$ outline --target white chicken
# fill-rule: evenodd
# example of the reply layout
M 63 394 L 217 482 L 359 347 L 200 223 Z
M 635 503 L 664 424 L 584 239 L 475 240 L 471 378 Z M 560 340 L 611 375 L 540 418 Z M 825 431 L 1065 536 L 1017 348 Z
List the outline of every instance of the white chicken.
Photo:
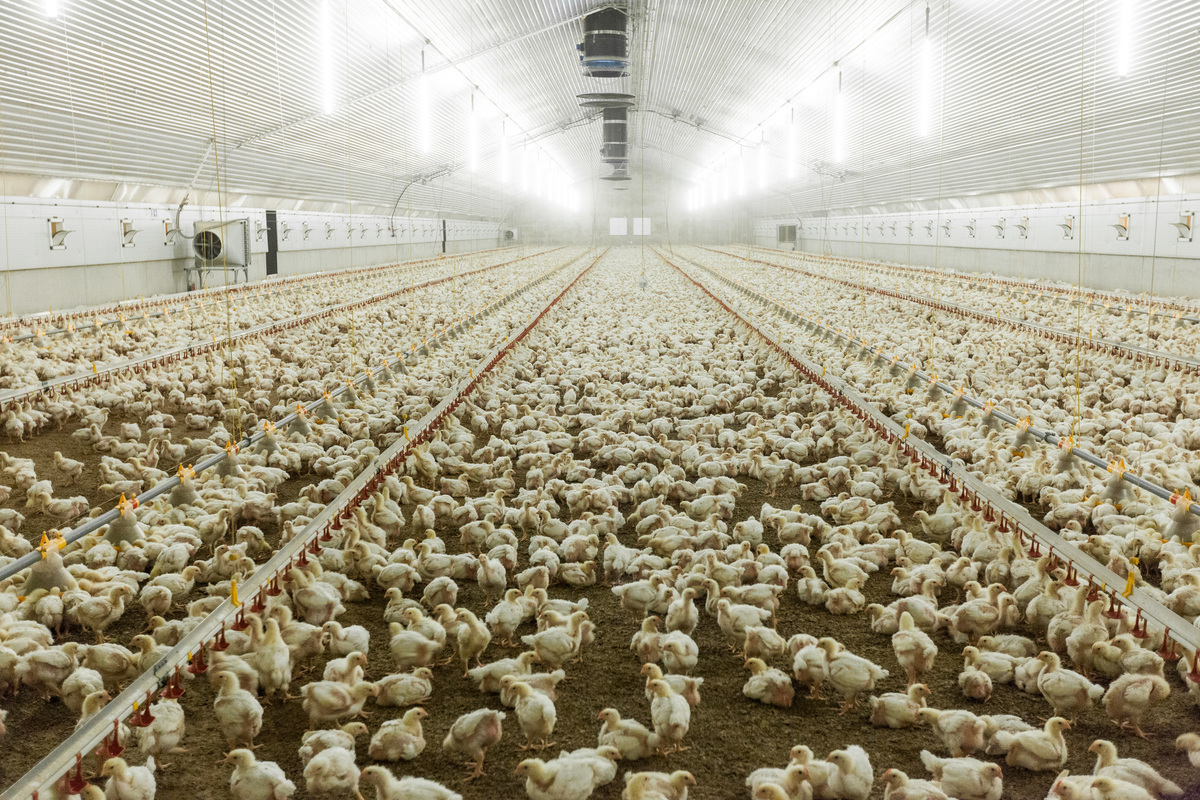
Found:
M 296 787 L 276 763 L 268 761 L 258 761 L 251 750 L 239 748 L 231 751 L 225 759 L 226 763 L 233 763 L 234 767 L 230 780 L 230 790 L 235 800 L 286 800 L 296 793 Z
M 939 784 L 943 792 L 959 800 L 1000 800 L 1003 792 L 1003 779 L 1001 767 L 996 764 L 972 758 L 940 758 L 926 750 L 922 750 L 920 756 L 925 767 Z
M 379 761 L 413 760 L 425 749 L 425 741 L 420 720 L 427 717 L 427 712 L 419 706 L 408 710 L 401 719 L 394 719 L 386 721 L 373 736 L 370 742 L 368 753 L 372 759 Z

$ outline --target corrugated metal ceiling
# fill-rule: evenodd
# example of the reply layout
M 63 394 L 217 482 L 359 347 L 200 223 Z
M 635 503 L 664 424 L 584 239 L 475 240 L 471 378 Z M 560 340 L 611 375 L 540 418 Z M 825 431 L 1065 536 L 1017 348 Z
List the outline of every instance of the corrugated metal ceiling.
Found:
M 400 207 L 496 216 L 559 168 L 580 194 L 594 191 L 600 125 L 578 108 L 575 94 L 600 88 L 634 92 L 642 112 L 632 119 L 633 168 L 687 182 L 712 174 L 706 168 L 723 163 L 739 169 L 760 209 L 824 208 L 1071 184 L 1079 181 L 1081 142 L 1086 183 L 1198 172 L 1200 111 L 1200 4 L 1184 0 L 1137 0 L 1133 16 L 1131 73 L 1118 78 L 1113 64 L 1122 0 L 933 0 L 929 11 L 936 68 L 930 82 L 920 68 L 926 3 L 901 0 L 632 0 L 634 74 L 620 81 L 596 82 L 581 75 L 574 48 L 583 35 L 580 17 L 601 0 L 272 0 L 58 0 L 58 16 L 48 19 L 45 0 L 0 0 L 0 169 L 12 173 L 214 190 L 219 182 L 225 194 L 289 197 L 388 209 L 413 178 L 437 176 L 406 191 Z M 936 116 L 929 136 L 917 135 L 917 111 L 927 82 Z M 470 97 L 475 89 L 479 170 L 468 170 Z M 843 84 L 842 137 L 831 128 L 837 71 Z M 429 151 L 422 149 L 421 81 L 428 96 Z M 325 113 L 324 58 L 331 64 L 333 113 Z M 765 141 L 764 188 L 756 187 L 758 143 Z M 502 123 L 511 143 L 504 159 L 499 144 Z

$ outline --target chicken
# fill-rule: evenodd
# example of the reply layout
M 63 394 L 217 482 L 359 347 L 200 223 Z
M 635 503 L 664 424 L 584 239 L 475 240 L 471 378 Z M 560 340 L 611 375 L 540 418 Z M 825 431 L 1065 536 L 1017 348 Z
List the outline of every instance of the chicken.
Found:
M 998 748 L 1007 751 L 1006 763 L 1010 766 L 1020 767 L 1032 771 L 1057 771 L 1065 765 L 1068 757 L 1067 746 L 1063 731 L 1071 727 L 1069 721 L 1057 716 L 1049 719 L 1042 730 L 1023 731 L 1015 734 L 1000 730 L 994 735 Z
M 691 708 L 686 699 L 681 695 L 676 693 L 665 680 L 651 680 L 648 687 L 653 694 L 651 705 L 651 717 L 655 732 L 658 737 L 660 752 L 670 752 L 685 749 L 681 743 L 690 726 Z
M 993 684 L 990 675 L 973 665 L 967 665 L 960 673 L 958 677 L 958 685 L 966 698 L 985 702 L 990 699 L 993 689 Z
M 906 673 L 909 685 L 917 684 L 922 675 L 932 669 L 938 650 L 930 636 L 917 628 L 912 616 L 907 610 L 900 614 L 898 623 L 899 628 L 891 637 L 892 644 L 897 660 Z
M 809 697 L 818 697 L 823 683 L 828 677 L 829 663 L 825 648 L 816 641 L 808 637 L 809 641 L 798 647 L 794 647 L 793 668 L 793 675 L 800 684 L 810 687 Z
M 321 627 L 330 649 L 335 654 L 339 656 L 347 656 L 354 652 L 369 654 L 370 637 L 367 629 L 359 625 L 343 626 L 335 620 L 331 620 L 324 623 Z
M 404 672 L 416 667 L 428 667 L 442 648 L 440 644 L 417 631 L 404 629 L 401 624 L 394 622 L 389 624 L 389 648 L 395 660 L 397 672 Z
M 902 728 L 914 725 L 918 720 L 918 712 L 926 705 L 925 698 L 931 693 L 925 684 L 911 684 L 906 693 L 888 693 L 878 697 L 872 695 L 868 700 L 871 709 L 870 720 L 871 724 L 877 727 Z
M 282 691 L 286 694 L 292 678 L 292 662 L 290 650 L 281 635 L 278 620 L 272 617 L 266 621 L 265 632 L 262 623 L 255 617 L 253 624 L 255 633 L 259 643 L 253 652 L 244 657 L 258 673 L 260 686 L 265 692 L 268 703 L 276 691 Z
M 790 800 L 795 797 L 801 800 L 811 800 L 814 792 L 807 766 L 793 763 L 784 769 L 766 767 L 757 769 L 746 779 L 746 786 L 751 789 L 751 796 L 759 800 Z
M 335 721 L 341 718 L 360 714 L 368 698 L 376 695 L 377 690 L 374 684 L 364 681 L 351 686 L 335 681 L 319 681 L 309 683 L 301 688 L 302 706 L 309 717 L 310 731 L 318 722 Z
M 216 718 L 229 745 L 246 744 L 252 747 L 254 739 L 261 731 L 263 719 L 263 709 L 254 694 L 241 688 L 237 676 L 230 672 L 220 672 L 219 677 L 219 690 L 213 705 Z
M 123 615 L 125 600 L 135 592 L 130 586 L 124 583 L 109 587 L 103 594 L 89 598 L 76 606 L 69 612 L 81 627 L 94 632 L 100 642 L 104 642 L 104 631 Z
M 124 758 L 114 757 L 105 760 L 99 776 L 109 778 L 105 786 L 105 796 L 107 800 L 154 800 L 156 791 L 156 781 L 155 777 L 156 767 L 154 757 L 149 756 L 144 766 L 130 766 Z
M 60 691 L 64 705 L 74 713 L 79 714 L 86 698 L 91 694 L 104 691 L 105 687 L 103 676 L 97 671 L 83 667 L 79 667 L 69 674 L 61 684 Z
M 1161 675 L 1149 674 L 1124 674 L 1117 678 L 1103 695 L 1103 701 L 1106 712 L 1122 729 L 1129 728 L 1137 735 L 1143 738 L 1147 738 L 1141 727 L 1141 722 L 1152 704 L 1165 700 L 1170 695 L 1170 686 Z
M 679 631 L 691 636 L 694 632 L 699 622 L 699 612 L 694 603 L 697 593 L 694 588 L 687 587 L 669 604 L 665 620 L 665 627 L 668 632 Z
M 322 676 L 323 680 L 343 683 L 353 685 L 363 680 L 365 667 L 368 662 L 366 654 L 355 651 L 342 658 L 331 659 L 327 662 Z
M 1080 670 L 1085 677 L 1092 677 L 1093 644 L 1108 641 L 1109 633 L 1104 621 L 1103 612 L 1107 602 L 1100 600 L 1087 604 L 1083 621 L 1074 627 L 1066 638 L 1066 649 L 1071 660 Z
M 585 612 L 575 612 L 569 617 L 567 626 L 552 627 L 538 633 L 521 637 L 521 642 L 532 648 L 539 660 L 551 669 L 561 669 L 569 660 L 578 656 L 581 650 L 583 625 L 587 616 Z
M 773 629 L 762 626 L 755 626 L 747 629 L 743 646 L 743 653 L 746 658 L 758 657 L 766 660 L 781 656 L 787 651 L 787 644 L 783 637 Z
M 946 794 L 958 800 L 1000 800 L 1003 792 L 1002 770 L 999 765 L 970 758 L 939 758 L 926 750 L 922 750 L 920 756 L 923 763 Z
M 239 748 L 231 751 L 225 759 L 225 763 L 233 763 L 234 767 L 230 780 L 230 790 L 235 800 L 288 800 L 296 791 L 296 787 L 286 776 L 282 769 L 274 762 L 257 760 L 251 750 Z
M 355 721 L 345 724 L 339 728 L 305 732 L 301 738 L 301 745 L 298 752 L 303 765 L 307 765 L 315 755 L 324 750 L 333 747 L 341 748 L 352 753 L 356 752 L 356 738 L 370 732 L 364 723 Z
M 1113 778 L 1137 785 L 1158 798 L 1182 796 L 1183 791 L 1178 785 L 1162 776 L 1157 770 L 1140 760 L 1131 758 L 1118 758 L 1117 748 L 1110 740 L 1097 739 L 1088 747 L 1089 751 L 1096 753 L 1097 759 L 1092 775 Z
M 139 742 L 142 753 L 151 756 L 159 756 L 177 751 L 185 732 L 185 718 L 184 711 L 178 700 L 164 697 L 151 705 L 150 712 L 153 719 L 149 726 L 138 729 Z M 162 763 L 163 767 L 169 766 Z
M 467 756 L 470 760 L 468 764 L 471 768 L 467 780 L 484 775 L 483 765 L 487 749 L 498 742 L 502 735 L 502 723 L 506 716 L 503 712 L 499 712 L 489 709 L 479 709 L 473 712 L 460 716 L 452 725 L 443 742 L 443 749 L 455 753 Z
M 410 673 L 398 673 L 389 675 L 376 682 L 378 691 L 377 704 L 381 706 L 408 706 L 426 702 L 432 697 L 432 671 L 426 667 L 420 667 Z
M 548 741 L 555 727 L 557 716 L 554 702 L 546 695 L 536 690 L 516 677 L 510 675 L 502 679 L 501 684 L 502 689 L 512 691 L 516 697 L 515 709 L 518 723 L 526 737 L 527 743 L 521 749 L 546 749 L 555 743 Z
M 835 767 L 826 777 L 825 792 L 842 800 L 867 800 L 873 784 L 874 774 L 866 751 L 858 745 L 852 745 L 844 749 L 831 752 L 825 759 Z
M 64 457 L 61 452 L 55 451 L 53 455 L 56 467 L 61 472 L 69 477 L 72 484 L 81 477 L 85 464 L 82 462 Z
M 1012 734 L 1038 730 L 1016 715 L 999 714 L 997 715 L 985 715 L 980 717 L 986 726 L 986 733 L 987 741 L 984 751 L 989 755 L 1007 755 L 1007 745 L 1012 741 Z M 999 737 L 1000 733 L 1009 734 L 1009 736 Z
M 937 783 L 919 779 L 911 779 L 903 771 L 893 768 L 885 771 L 881 777 L 884 787 L 884 800 L 950 800 L 949 796 L 943 791 Z
M 464 800 L 461 795 L 434 781 L 415 777 L 396 778 L 389 770 L 379 766 L 368 766 L 361 771 L 361 779 L 376 789 L 376 800 Z
M 411 760 L 417 757 L 425 748 L 421 719 L 427 717 L 427 712 L 420 706 L 408 710 L 401 719 L 387 720 L 372 737 L 368 752 L 371 759 L 386 761 Z
M 470 611 L 463 607 L 456 610 L 457 619 L 460 624 L 457 631 L 456 640 L 457 651 L 464 668 L 463 677 L 469 676 L 470 663 L 473 659 L 479 666 L 481 656 L 491 642 L 492 635 L 485 624 L 481 621 Z
M 695 641 L 688 635 L 680 631 L 674 631 L 664 635 L 661 640 L 662 644 L 661 659 L 666 670 L 671 673 L 690 673 L 698 664 L 699 648 Z
M 923 708 L 918 711 L 918 721 L 930 724 L 939 735 L 950 752 L 956 758 L 970 755 L 984 750 L 987 743 L 988 729 L 986 720 L 967 710 L 942 710 L 930 708 Z
M 526 684 L 536 691 L 540 692 L 548 697 L 553 701 L 557 701 L 557 686 L 566 676 L 565 670 L 557 670 L 550 673 L 532 673 L 527 675 L 515 676 L 519 682 Z M 511 685 L 500 689 L 500 697 L 502 704 L 515 709 L 519 695 Z
M 1186 733 L 1178 736 L 1175 741 L 1176 751 L 1187 751 L 1189 761 L 1193 767 L 1200 767 L 1200 735 L 1193 733 Z
M 747 697 L 763 703 L 787 708 L 791 707 L 795 693 L 790 676 L 781 670 L 769 666 L 760 658 L 750 658 L 744 664 L 752 672 L 743 687 L 743 694 Z
M 828 681 L 843 696 L 842 714 L 856 706 L 860 695 L 873 690 L 877 681 L 885 679 L 889 676 L 889 672 L 870 661 L 845 650 L 835 640 L 824 638 L 819 642 L 828 660 Z
M 513 646 L 513 635 L 525 619 L 525 607 L 521 600 L 522 595 L 518 589 L 509 589 L 502 600 L 495 605 L 487 614 L 485 620 L 491 630 L 493 637 L 500 643 L 507 646 Z
M 1037 685 L 1040 692 L 1053 707 L 1056 715 L 1062 716 L 1070 712 L 1072 722 L 1079 711 L 1089 708 L 1093 702 L 1099 700 L 1105 693 L 1103 688 L 1092 683 L 1080 673 L 1061 668 L 1061 660 L 1057 654 L 1049 651 L 1043 651 L 1036 658 L 1045 664 L 1037 680 Z
M 598 738 L 598 747 L 611 746 L 617 749 L 622 759 L 634 761 L 649 757 L 659 748 L 659 741 L 657 735 L 635 720 L 622 718 L 616 708 L 607 708 L 600 712 L 599 717 L 603 722 Z
M 650 685 L 653 680 L 663 680 L 670 686 L 672 690 L 679 694 L 692 706 L 697 706 L 700 702 L 699 691 L 704 682 L 704 678 L 694 678 L 675 674 L 665 675 L 657 664 L 649 663 L 642 666 L 641 673 L 647 676 L 645 695 L 648 701 L 653 701 L 655 695 Z
M 642 622 L 640 629 L 632 637 L 629 648 L 637 655 L 641 663 L 659 661 L 662 657 L 662 644 L 663 634 L 658 630 L 662 620 L 656 616 L 647 616 Z
M 1091 778 L 1091 794 L 1092 800 L 1155 800 L 1155 796 L 1137 785 L 1106 776 Z
M 355 762 L 355 754 L 337 747 L 324 749 L 314 756 L 305 767 L 303 773 L 308 794 L 317 796 L 353 793 L 359 800 L 364 800 L 358 789 L 360 771 Z
M 526 759 L 519 763 L 515 771 L 516 776 L 525 777 L 525 791 L 530 800 L 587 800 L 598 786 L 608 783 L 615 777 L 616 770 L 614 764 L 610 775 L 606 769 L 600 774 L 594 759 L 578 757 L 564 752 L 557 758 L 548 762 L 537 759 Z M 600 748 L 615 760 L 617 754 L 613 748 Z
M 621 795 L 621 800 L 688 800 L 688 786 L 696 784 L 696 778 L 689 772 L 680 770 L 671 773 L 649 772 L 625 773 L 625 788 Z

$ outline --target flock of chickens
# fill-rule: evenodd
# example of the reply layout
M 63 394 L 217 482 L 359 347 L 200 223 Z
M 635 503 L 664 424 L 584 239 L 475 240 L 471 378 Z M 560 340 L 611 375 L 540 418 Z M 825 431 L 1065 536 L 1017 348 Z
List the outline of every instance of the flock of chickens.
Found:
M 929 728 L 942 744 L 911 763 L 883 762 L 846 731 L 842 746 L 822 755 L 810 746 L 840 734 L 817 731 L 791 748 L 787 764 L 745 763 L 745 791 L 756 800 L 1001 799 L 1006 778 L 1044 772 L 1044 796 L 1088 800 L 1179 797 L 1184 791 L 1153 765 L 1121 755 L 1109 738 L 1080 743 L 1068 734 L 1081 717 L 1101 714 L 1138 736 L 1171 695 L 1159 630 L 1140 638 L 1132 615 L 1075 585 L 1049 556 L 1035 558 L 794 372 L 778 355 L 660 261 L 639 279 L 636 250 L 605 256 L 421 448 L 363 504 L 306 565 L 297 565 L 244 631 L 227 631 L 228 649 L 208 654 L 212 706 L 189 710 L 186 728 L 219 731 L 228 746 L 229 791 L 239 800 L 278 800 L 295 795 L 417 800 L 466 797 L 498 749 L 538 752 L 518 763 L 507 795 L 552 800 L 713 797 L 703 768 L 679 769 L 710 707 L 750 716 L 763 704 L 792 711 L 818 702 L 881 729 Z M 559 291 L 582 261 L 518 298 L 410 368 L 267 437 L 256 451 L 235 455 L 236 468 L 189 475 L 171 496 L 124 513 L 102 533 L 59 550 L 50 539 L 34 576 L 13 579 L 0 595 L 0 689 L 58 699 L 86 720 L 212 611 L 271 551 L 270 530 L 289 540 L 494 343 Z M 199 459 L 249 428 L 329 389 L 328 376 L 346 375 L 345 362 L 435 334 L 467 307 L 445 284 L 382 310 L 237 351 L 235 365 L 201 361 L 139 379 L 133 399 L 117 384 L 64 404 L 95 447 L 129 445 L 101 466 L 145 486 L 165 477 L 156 458 Z M 923 433 L 936 433 L 986 479 L 1011 494 L 1036 494 L 1059 529 L 1141 581 L 1149 568 L 1162 575 L 1161 595 L 1178 610 L 1200 590 L 1200 556 L 1179 540 L 1160 541 L 1178 515 L 1125 494 L 1099 502 L 1112 487 L 1079 469 L 1047 469 L 970 416 L 944 419 L 921 394 L 816 340 L 810 345 L 883 407 Z M 83 799 L 151 800 L 165 765 L 186 742 L 184 704 L 162 697 L 149 707 L 149 724 L 122 729 L 131 751 L 103 762 Z M 586 661 L 596 642 L 629 639 L 623 669 L 644 679 L 644 693 L 592 708 L 587 720 L 560 716 L 560 695 L 607 682 Z M 297 747 L 300 771 L 257 756 L 277 704 L 299 704 L 310 725 Z M 473 278 L 472 295 L 496 296 L 577 252 L 550 254 Z M 33 462 L 5 456 L 0 473 L 27 502 L 46 504 Z M 733 259 L 698 251 L 690 256 L 778 294 L 788 274 L 742 270 Z M 706 691 L 704 667 L 728 659 L 745 671 L 741 698 Z M 857 297 L 847 301 L 864 329 L 877 323 L 897 349 L 922 345 L 893 315 L 891 329 Z M 859 618 L 806 629 L 782 630 L 780 610 L 801 607 Z M 1045 719 L 981 711 L 1000 692 L 1037 697 Z M 124 646 L 104 637 L 134 602 L 145 608 L 149 629 Z M 860 625 L 891 645 L 887 658 L 856 651 L 829 632 Z M 168 408 L 209 419 L 209 437 L 172 443 Z M 1054 396 L 1013 375 L 1013 394 L 1053 425 Z M 477 709 L 441 720 L 424 708 L 441 693 L 468 693 Z M 550 754 L 557 732 L 598 723 L 594 745 Z M 145 436 L 103 434 L 110 406 L 153 427 Z M 1161 440 L 1130 438 L 1121 455 L 1145 465 L 1168 455 Z M 923 680 L 959 657 L 958 696 L 935 692 Z M 464 781 L 431 780 L 423 766 L 447 757 L 465 763 Z M 979 367 L 992 346 L 963 330 L 954 345 Z M 8 559 L 32 547 L 8 517 L 0 544 Z M 367 627 L 344 615 L 378 596 L 383 617 Z M 1068 772 L 1069 746 L 1096 754 L 1091 775 Z M 1200 735 L 1182 733 L 1177 757 L 1200 767 Z M 595 614 L 595 591 L 608 591 L 629 617 Z M 312 474 L 296 501 L 277 503 L 287 481 Z M 391 673 L 366 678 L 372 652 L 387 652 Z M 943 377 L 971 369 L 936 347 Z M 804 498 L 789 508 L 771 505 L 779 492 Z M 1180 677 L 1193 699 L 1200 693 L 1181 660 Z M 59 640 L 81 630 L 91 645 Z M 750 508 L 751 485 L 769 495 Z M 438 733 L 427 752 L 426 727 Z

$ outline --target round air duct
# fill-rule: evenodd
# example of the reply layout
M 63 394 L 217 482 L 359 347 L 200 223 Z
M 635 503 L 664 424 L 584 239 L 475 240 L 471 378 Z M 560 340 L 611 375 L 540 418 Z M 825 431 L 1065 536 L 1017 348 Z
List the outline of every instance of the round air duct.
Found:
M 626 107 L 611 107 L 603 109 L 603 135 L 602 162 L 611 164 L 626 163 L 628 159 L 628 112 Z
M 629 64 L 627 38 L 627 16 L 624 10 L 616 8 L 605 8 L 584 17 L 584 41 L 577 46 L 585 73 L 595 78 L 619 78 L 627 75 Z

